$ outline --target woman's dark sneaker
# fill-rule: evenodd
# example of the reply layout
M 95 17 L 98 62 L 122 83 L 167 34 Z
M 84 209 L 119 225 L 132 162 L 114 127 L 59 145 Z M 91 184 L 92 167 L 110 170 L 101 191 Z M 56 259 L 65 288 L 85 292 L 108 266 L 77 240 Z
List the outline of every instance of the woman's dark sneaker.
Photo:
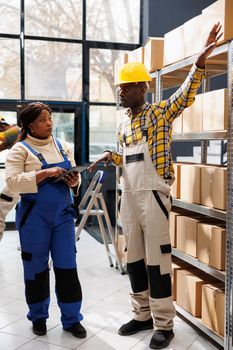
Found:
M 47 330 L 46 321 L 42 320 L 39 320 L 33 323 L 33 333 L 36 335 L 41 336 L 46 334 L 47 332 Z
M 85 338 L 87 335 L 86 329 L 80 324 L 82 323 L 77 323 L 75 324 L 70 327 L 66 329 L 63 330 L 70 332 L 73 336 L 74 336 L 78 338 Z

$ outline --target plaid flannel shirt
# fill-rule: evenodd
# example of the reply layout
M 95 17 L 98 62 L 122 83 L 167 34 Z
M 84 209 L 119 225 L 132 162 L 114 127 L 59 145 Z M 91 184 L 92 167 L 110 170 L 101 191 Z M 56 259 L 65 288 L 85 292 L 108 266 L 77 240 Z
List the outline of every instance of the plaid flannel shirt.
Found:
M 153 163 L 159 175 L 163 177 L 174 176 L 174 171 L 171 152 L 172 132 L 172 123 L 182 112 L 185 108 L 190 106 L 195 100 L 195 96 L 204 76 L 204 69 L 198 68 L 194 63 L 186 79 L 180 88 L 169 98 L 160 102 L 152 104 L 146 103 L 141 106 L 137 114 L 138 115 L 132 115 L 130 108 L 126 110 L 126 115 L 122 122 L 119 126 L 118 131 L 119 152 L 112 152 L 112 159 L 115 165 L 120 166 L 123 164 L 123 159 L 122 155 L 123 151 L 123 139 L 126 145 L 136 144 L 142 142 L 142 128 L 144 127 L 146 117 L 149 117 L 148 128 L 148 146 L 150 155 Z M 123 130 L 125 131 L 125 135 L 123 135 Z M 124 129 L 123 127 L 123 123 L 125 123 Z

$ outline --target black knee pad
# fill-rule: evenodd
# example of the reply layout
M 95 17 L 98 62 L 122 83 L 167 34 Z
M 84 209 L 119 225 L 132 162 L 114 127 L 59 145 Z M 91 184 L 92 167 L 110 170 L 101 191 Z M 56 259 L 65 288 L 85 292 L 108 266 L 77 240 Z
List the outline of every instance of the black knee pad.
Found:
M 147 267 L 148 271 L 150 288 L 151 297 L 156 299 L 170 297 L 171 295 L 171 277 L 169 273 L 167 274 L 161 275 L 160 270 L 160 266 L 154 266 L 148 265 Z
M 80 301 L 82 300 L 82 295 L 81 286 L 78 277 L 77 270 L 76 268 L 70 269 L 63 269 L 55 267 L 54 266 L 54 270 L 56 282 L 56 288 L 57 296 L 59 301 L 64 303 L 68 303 Z
M 132 289 L 134 293 L 142 292 L 143 291 L 148 290 L 148 280 L 147 271 L 144 259 L 131 263 L 127 263 L 127 271 L 129 275 L 130 280 Z
M 44 271 L 35 274 L 35 278 L 34 280 L 30 280 L 26 279 L 25 282 L 25 288 L 26 300 L 28 304 L 32 304 L 41 302 L 48 298 L 50 293 L 49 290 L 49 269 L 47 267 Z

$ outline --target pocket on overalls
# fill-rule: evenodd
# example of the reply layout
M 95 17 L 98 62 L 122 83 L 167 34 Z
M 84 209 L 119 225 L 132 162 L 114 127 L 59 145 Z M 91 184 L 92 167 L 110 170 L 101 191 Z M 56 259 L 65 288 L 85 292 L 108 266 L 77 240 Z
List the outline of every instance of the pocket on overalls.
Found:
M 30 202 L 29 201 L 25 207 L 24 209 L 22 205 L 22 212 L 18 215 L 20 216 L 19 219 L 19 229 L 21 230 L 26 222 L 29 216 L 30 215 L 35 204 L 35 202 L 31 202 L 33 201 Z
M 172 252 L 170 240 L 169 236 L 164 236 L 159 239 L 160 249 L 160 271 L 161 275 L 167 274 L 169 273 L 170 275 L 172 271 L 171 264 L 171 252 Z
M 34 280 L 35 276 L 35 274 L 32 267 L 32 253 L 27 252 L 23 251 L 21 253 L 21 257 L 23 262 L 24 270 L 24 275 L 26 280 Z
M 15 209 L 16 211 L 16 216 L 15 220 L 16 224 L 16 228 L 18 231 L 22 229 L 22 228 L 26 222 L 28 217 L 32 210 L 35 204 L 35 202 L 28 202 L 26 203 L 18 202 Z

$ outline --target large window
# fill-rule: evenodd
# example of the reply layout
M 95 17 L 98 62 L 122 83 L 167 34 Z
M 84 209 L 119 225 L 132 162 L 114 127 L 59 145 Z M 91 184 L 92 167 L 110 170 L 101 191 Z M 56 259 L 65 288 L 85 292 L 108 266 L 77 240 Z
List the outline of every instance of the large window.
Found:
M 80 44 L 68 43 L 27 40 L 25 44 L 25 92 L 26 99 L 54 100 L 69 101 L 80 101 L 82 96 L 82 59 L 81 52 L 82 48 Z
M 131 43 L 139 43 L 140 17 L 140 0 L 87 0 L 87 39 L 90 40 L 110 42 Z
M 71 145 L 74 150 L 74 120 L 75 116 L 74 113 L 68 113 L 62 112 L 64 113 L 59 112 L 55 112 L 52 114 L 53 124 L 53 133 L 54 137 L 58 138 L 67 142 Z
M 0 11 L 1 15 L 0 28 L 0 33 L 11 34 L 19 34 L 20 30 L 20 1 L 18 0 L 0 0 Z
M 57 38 L 80 39 L 82 38 L 82 0 L 51 0 L 47 1 L 35 0 L 25 0 L 25 33 L 28 35 L 51 37 Z
M 14 110 L 16 114 L 22 105 L 32 101 L 41 101 L 47 103 L 57 111 L 75 111 L 78 105 L 80 113 L 76 114 L 74 120 L 66 114 L 63 119 L 63 115 L 55 116 L 55 132 L 58 137 L 67 137 L 68 141 L 75 144 L 76 159 L 85 162 L 93 159 L 93 154 L 97 152 L 97 144 L 102 147 L 112 147 L 116 141 L 115 135 L 117 126 L 116 117 L 116 95 L 114 83 L 114 63 L 121 53 L 135 49 L 142 44 L 141 40 L 142 36 L 142 16 L 143 0 L 0 0 L 0 9 L 2 14 L 0 26 L 0 110 Z M 89 148 L 91 156 L 89 160 Z
M 115 102 L 116 90 L 114 83 L 114 63 L 119 56 L 123 52 L 119 50 L 99 49 L 91 49 L 90 52 L 90 102 Z
M 112 150 L 116 150 L 116 137 L 117 115 L 116 106 L 90 106 L 90 135 L 89 139 L 90 143 L 89 149 L 90 157 L 89 155 L 90 161 L 94 161 L 107 149 Z
M 20 44 L 18 39 L 12 39 L 0 38 L 0 53 L 1 51 L 0 58 L 0 99 L 16 99 L 20 98 L 20 54 L 19 56 L 20 50 Z

